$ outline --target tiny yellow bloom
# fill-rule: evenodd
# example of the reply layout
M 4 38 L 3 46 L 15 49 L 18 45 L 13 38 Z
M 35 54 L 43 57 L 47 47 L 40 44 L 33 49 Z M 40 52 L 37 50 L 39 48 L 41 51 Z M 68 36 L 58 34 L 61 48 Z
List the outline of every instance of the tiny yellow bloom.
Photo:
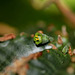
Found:
M 39 38 L 36 38 L 36 40 L 39 40 Z
M 39 37 L 37 35 L 34 37 Z

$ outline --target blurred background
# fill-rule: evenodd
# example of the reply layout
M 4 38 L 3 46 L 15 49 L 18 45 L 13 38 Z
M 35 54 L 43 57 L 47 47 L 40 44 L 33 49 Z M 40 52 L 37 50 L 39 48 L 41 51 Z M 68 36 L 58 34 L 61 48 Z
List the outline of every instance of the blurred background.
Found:
M 67 27 L 67 31 L 69 32 L 73 31 L 74 33 L 75 28 L 75 24 L 74 22 L 73 24 L 69 21 L 72 20 L 70 21 L 74 20 L 75 23 L 75 19 L 73 16 L 73 15 L 75 11 L 75 0 L 56 0 L 59 2 L 55 3 L 51 2 L 54 0 L 0 0 L 0 35 L 3 35 L 9 33 L 17 33 L 24 32 L 28 33 L 32 34 L 30 33 L 34 33 L 38 30 L 40 30 L 37 28 L 41 28 L 39 29 L 44 28 L 46 31 L 46 27 L 53 24 L 55 25 L 57 29 L 61 30 L 62 25 L 66 25 Z M 69 13 L 65 11 L 65 7 L 66 9 L 68 8 L 71 12 L 71 13 Z M 69 14 L 70 15 L 72 14 L 72 18 L 71 16 L 69 17 L 67 17 Z M 65 12 L 68 14 L 67 16 L 66 16 Z M 70 20 L 66 20 L 69 18 Z M 61 1 L 63 2 L 60 2 Z M 67 8 L 66 7 L 67 5 Z

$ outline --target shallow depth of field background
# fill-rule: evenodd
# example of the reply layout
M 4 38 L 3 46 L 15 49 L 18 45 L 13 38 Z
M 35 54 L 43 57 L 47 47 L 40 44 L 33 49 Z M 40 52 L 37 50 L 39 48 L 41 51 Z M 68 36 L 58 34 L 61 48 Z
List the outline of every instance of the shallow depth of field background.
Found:
M 27 32 L 32 28 L 36 26 L 37 22 L 42 21 L 44 21 L 46 24 L 47 25 L 51 23 L 55 24 L 57 26 L 61 27 L 61 25 L 66 24 L 63 18 L 63 16 L 55 5 L 51 4 L 53 5 L 51 5 L 46 9 L 42 10 L 38 10 L 34 8 L 33 7 L 30 2 L 32 0 L 0 0 L 0 24 L 1 22 L 17 28 L 18 30 L 22 31 L 26 31 Z M 63 0 L 65 4 L 69 6 L 74 13 L 75 11 L 75 1 L 73 0 Z
M 44 0 L 39 0 L 42 1 L 40 2 L 39 5 L 35 2 L 38 0 L 33 0 L 33 3 L 32 0 L 0 0 L 0 35 L 2 35 L 8 33 L 13 33 L 11 32 L 15 33 L 22 32 L 30 33 L 30 34 L 34 33 L 38 30 L 37 27 L 41 27 L 43 25 L 45 27 L 51 24 L 54 24 L 55 25 L 57 29 L 61 30 L 61 26 L 64 25 L 66 25 L 67 27 L 67 31 L 70 32 L 73 30 L 68 26 L 68 22 L 67 23 L 65 17 L 61 14 L 60 10 L 58 10 L 57 6 L 56 6 L 53 4 L 49 5 L 48 7 L 44 9 L 40 9 L 40 8 L 39 6 L 43 3 L 40 3 L 43 1 L 46 1 Z M 75 0 L 62 0 L 65 4 L 66 5 L 73 11 L 74 14 L 75 10 Z

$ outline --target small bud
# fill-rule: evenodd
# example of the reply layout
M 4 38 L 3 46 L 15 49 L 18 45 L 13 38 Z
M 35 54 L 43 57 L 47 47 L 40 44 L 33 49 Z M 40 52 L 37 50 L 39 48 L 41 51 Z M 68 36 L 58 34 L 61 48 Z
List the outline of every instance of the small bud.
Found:
M 51 48 L 56 50 L 57 48 L 55 45 L 51 44 L 48 44 L 53 47 Z
M 32 39 L 34 36 L 34 34 L 31 34 Z
M 72 53 L 71 46 L 69 46 L 69 51 L 68 52 L 70 56 L 74 55 Z
M 43 34 L 43 33 L 44 32 L 40 30 L 40 31 L 37 32 Z
M 73 51 L 73 55 L 75 55 L 75 48 Z
M 63 44 L 63 43 L 62 39 L 60 35 L 58 35 L 58 44 Z

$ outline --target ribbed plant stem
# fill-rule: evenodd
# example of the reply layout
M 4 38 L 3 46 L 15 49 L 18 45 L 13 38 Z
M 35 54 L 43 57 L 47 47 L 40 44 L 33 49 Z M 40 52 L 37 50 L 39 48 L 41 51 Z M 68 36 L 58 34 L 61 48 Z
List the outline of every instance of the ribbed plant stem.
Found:
M 55 5 L 56 5 L 61 12 L 66 18 L 68 21 L 72 23 L 71 27 L 74 28 L 75 28 L 75 15 L 69 8 L 69 7 L 64 4 L 62 0 L 54 0 Z

